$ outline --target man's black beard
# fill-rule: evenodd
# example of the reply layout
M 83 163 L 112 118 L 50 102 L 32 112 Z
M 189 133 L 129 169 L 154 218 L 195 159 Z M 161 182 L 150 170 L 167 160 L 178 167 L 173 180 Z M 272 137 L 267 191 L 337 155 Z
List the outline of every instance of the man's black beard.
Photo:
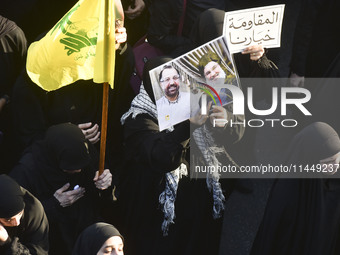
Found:
M 166 89 L 165 93 L 167 97 L 173 99 L 177 98 L 177 97 L 179 93 L 179 86 L 175 85 L 171 85 Z M 176 91 L 172 93 L 169 93 L 169 89 L 172 87 L 176 87 Z

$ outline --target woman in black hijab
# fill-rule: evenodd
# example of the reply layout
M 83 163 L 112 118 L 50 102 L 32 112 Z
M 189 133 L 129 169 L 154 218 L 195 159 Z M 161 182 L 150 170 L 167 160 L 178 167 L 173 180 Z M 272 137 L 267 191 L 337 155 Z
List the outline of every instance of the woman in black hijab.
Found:
M 13 179 L 6 175 L 0 175 L 0 254 L 22 254 L 47 255 L 49 246 L 48 238 L 49 226 L 44 210 L 39 200 L 26 190 L 18 185 Z
M 270 254 L 314 255 L 324 254 L 331 255 L 340 253 L 340 231 L 340 182 L 337 178 L 338 173 L 331 175 L 333 173 L 329 172 L 320 178 L 308 179 L 277 179 L 272 188 L 267 204 L 264 216 L 252 249 L 251 254 L 259 254 L 263 255 Z M 340 140 L 338 135 L 328 124 L 317 122 L 306 127 L 294 137 L 283 162 L 287 165 L 292 164 L 298 166 L 302 165 L 302 167 L 323 164 L 332 165 L 333 169 L 338 168 L 340 159 Z M 309 178 L 313 173 L 309 172 Z M 327 168 L 331 172 L 331 167 Z
M 157 209 L 160 207 L 159 196 L 165 187 L 165 174 L 176 169 L 178 173 L 182 171 L 189 155 L 188 150 L 188 144 L 190 135 L 189 122 L 188 120 L 175 126 L 173 131 L 165 130 L 161 132 L 159 130 L 156 106 L 149 74 L 148 71 L 173 59 L 164 57 L 148 61 L 145 65 L 144 70 L 143 84 L 140 89 L 139 93 L 132 102 L 129 111 L 123 115 L 121 120 L 124 126 L 124 136 L 126 152 L 126 162 L 125 171 L 120 173 L 120 180 L 118 201 L 122 210 L 122 225 L 119 227 L 126 238 L 127 253 L 132 254 L 166 254 L 176 248 L 175 246 L 171 247 L 166 241 L 175 237 L 170 231 L 167 239 L 163 238 L 162 229 L 162 224 L 164 217 L 162 211 Z
M 124 240 L 123 237 L 117 229 L 113 226 L 106 223 L 100 222 L 92 225 L 86 228 L 79 236 L 75 245 L 72 255 L 103 255 L 109 253 L 115 255 L 124 255 L 123 249 L 124 243 L 123 245 Z
M 159 131 L 156 106 L 149 74 L 149 71 L 173 59 L 162 57 L 149 60 L 146 64 L 144 70 L 144 77 L 140 92 L 132 102 L 130 110 L 122 116 L 125 132 L 125 140 L 127 160 L 126 171 L 121 174 L 120 196 L 118 198 L 122 206 L 123 216 L 121 229 L 127 241 L 126 250 L 129 254 L 203 254 L 217 254 L 221 223 L 221 219 L 214 220 L 215 214 L 217 219 L 222 213 L 224 209 L 215 205 L 215 197 L 219 199 L 222 195 L 221 184 L 210 179 L 199 179 L 194 174 L 189 177 L 189 172 L 187 168 L 189 157 L 190 121 L 186 120 L 166 130 Z M 243 129 L 233 128 L 218 128 L 219 142 L 228 140 L 227 144 L 231 145 L 242 137 Z M 196 160 L 201 160 L 198 165 L 204 164 L 201 157 L 197 155 Z M 215 187 L 211 188 L 215 183 L 220 193 L 215 192 Z M 235 119 L 230 111 L 227 117 Z M 224 153 L 221 157 L 226 158 Z
M 91 145 L 85 138 L 80 128 L 75 125 L 68 123 L 53 126 L 48 129 L 44 140 L 35 143 L 30 148 L 26 150 L 18 165 L 14 168 L 10 174 L 19 184 L 34 194 L 42 203 L 46 212 L 50 225 L 50 243 L 51 245 L 50 254 L 70 254 L 78 234 L 86 227 L 100 219 L 100 205 L 105 201 L 110 201 L 112 198 L 111 186 L 112 176 L 107 168 L 99 178 L 96 171 L 98 164 L 96 152 Z

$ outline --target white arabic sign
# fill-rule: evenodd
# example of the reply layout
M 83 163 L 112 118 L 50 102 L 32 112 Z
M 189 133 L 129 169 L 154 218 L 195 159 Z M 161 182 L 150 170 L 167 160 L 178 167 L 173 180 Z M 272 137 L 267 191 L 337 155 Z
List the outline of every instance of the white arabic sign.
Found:
M 232 53 L 242 52 L 247 47 L 252 45 L 261 44 L 265 47 L 268 48 L 280 47 L 282 22 L 285 4 L 277 5 L 255 8 L 240 10 L 238 11 L 226 12 L 225 16 L 223 32 L 226 37 L 229 50 Z

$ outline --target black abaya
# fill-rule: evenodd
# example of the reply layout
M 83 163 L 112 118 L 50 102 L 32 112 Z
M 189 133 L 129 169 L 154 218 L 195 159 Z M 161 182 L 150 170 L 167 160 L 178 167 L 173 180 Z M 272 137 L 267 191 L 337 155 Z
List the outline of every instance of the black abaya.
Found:
M 267 204 L 264 216 L 252 249 L 251 254 L 276 254 L 316 255 L 325 254 L 330 255 L 335 254 L 339 254 L 340 226 L 340 185 L 338 179 L 328 179 L 326 174 L 323 178 L 305 179 L 277 179 L 273 185 Z M 324 123 L 317 122 L 308 126 L 294 137 L 284 160 L 286 164 L 308 165 L 319 163 L 319 161 L 334 155 L 340 152 L 340 140 L 336 132 L 328 125 Z

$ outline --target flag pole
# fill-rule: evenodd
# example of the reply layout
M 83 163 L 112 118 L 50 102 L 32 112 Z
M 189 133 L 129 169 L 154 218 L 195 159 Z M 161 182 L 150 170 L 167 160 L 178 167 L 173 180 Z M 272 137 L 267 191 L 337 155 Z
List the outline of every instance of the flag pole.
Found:
M 102 110 L 101 133 L 100 154 L 99 168 L 98 173 L 99 171 L 99 176 L 103 173 L 105 165 L 106 144 L 107 132 L 108 107 L 109 89 L 109 83 L 104 81 L 103 85 L 103 89 Z M 104 53 L 109 51 L 108 50 L 109 34 L 109 27 L 108 22 L 109 22 L 108 18 L 109 14 L 109 0 L 104 0 L 104 34 L 103 47 Z M 108 58 L 104 56 L 103 62 L 104 60 L 104 72 L 105 70 L 107 74 L 108 72 L 108 68 L 112 66 L 108 62 Z
M 100 149 L 100 153 L 99 172 L 99 176 L 103 173 L 105 165 L 106 142 L 107 132 L 107 128 L 108 108 L 108 103 L 109 85 L 106 81 L 103 85 L 103 93 L 102 112 L 101 130 Z

